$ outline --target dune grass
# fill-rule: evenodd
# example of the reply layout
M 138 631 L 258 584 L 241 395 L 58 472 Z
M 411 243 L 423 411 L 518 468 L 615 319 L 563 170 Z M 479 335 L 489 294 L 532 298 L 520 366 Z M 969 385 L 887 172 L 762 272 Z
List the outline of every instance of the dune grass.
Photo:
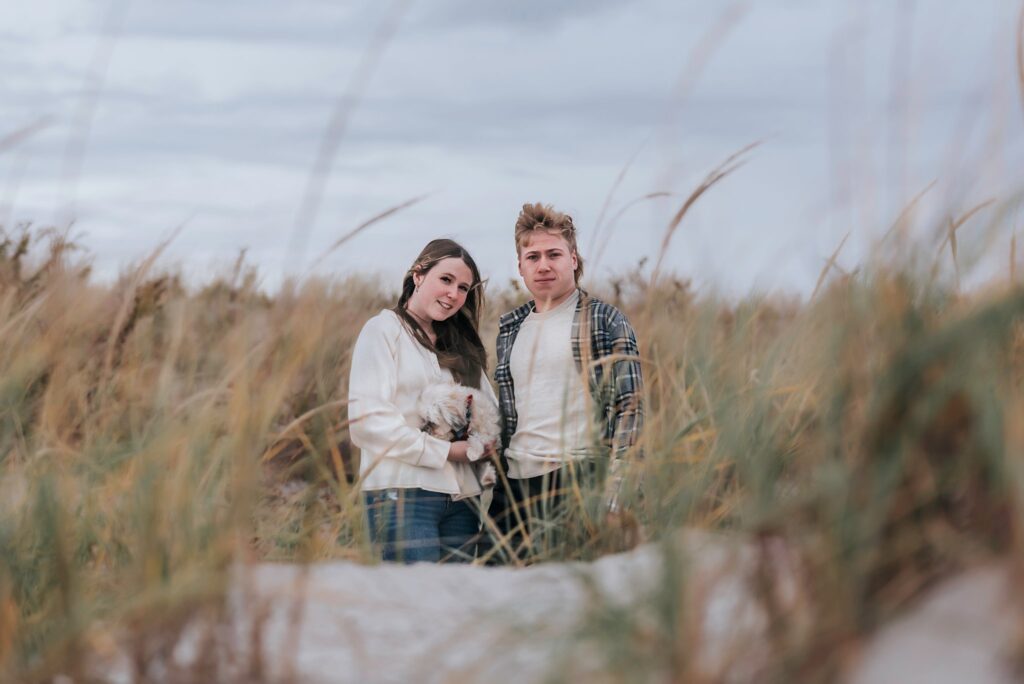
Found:
M 44 232 L 2 234 L 0 250 L 0 680 L 42 680 L 60 671 L 86 679 L 86 656 L 125 638 L 133 645 L 139 677 L 197 611 L 216 610 L 231 563 L 241 561 L 371 560 L 357 487 L 338 474 L 352 468 L 343 398 L 351 346 L 364 320 L 392 302 L 393 292 L 362 277 L 287 284 L 273 296 L 259 291 L 257 272 L 240 260 L 234 271 L 197 290 L 187 289 L 175 273 L 156 273 L 148 260 L 110 286 L 91 282 L 86 256 L 58 235 Z M 597 492 L 581 491 L 571 522 L 544 536 L 534 560 L 591 559 L 630 544 L 637 533 L 656 541 L 685 526 L 732 532 L 757 540 L 781 539 L 796 560 L 807 592 L 809 622 L 773 612 L 774 676 L 791 680 L 828 680 L 842 667 L 844 649 L 943 576 L 984 558 L 1019 556 L 1024 430 L 1024 290 L 1009 281 L 969 294 L 905 268 L 879 267 L 826 284 L 811 301 L 751 297 L 738 302 L 698 294 L 685 282 L 663 274 L 654 286 L 643 269 L 590 289 L 625 310 L 637 329 L 645 365 L 649 420 L 640 446 L 645 455 L 625 493 L 629 530 L 602 515 Z M 585 638 L 608 642 L 608 671 L 680 675 L 686 663 L 679 616 L 667 615 L 639 639 L 628 619 L 596 620 Z M 522 290 L 490 288 L 483 339 L 493 340 L 498 313 L 525 299 Z M 681 572 L 667 573 L 658 605 L 677 606 Z

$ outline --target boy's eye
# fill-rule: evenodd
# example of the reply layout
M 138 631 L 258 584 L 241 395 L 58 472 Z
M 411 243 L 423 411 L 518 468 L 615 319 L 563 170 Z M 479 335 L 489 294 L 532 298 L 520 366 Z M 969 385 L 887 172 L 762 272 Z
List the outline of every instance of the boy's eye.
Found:
M 450 283 L 451 281 L 451 279 L 447 276 L 442 276 L 441 279 L 444 283 Z

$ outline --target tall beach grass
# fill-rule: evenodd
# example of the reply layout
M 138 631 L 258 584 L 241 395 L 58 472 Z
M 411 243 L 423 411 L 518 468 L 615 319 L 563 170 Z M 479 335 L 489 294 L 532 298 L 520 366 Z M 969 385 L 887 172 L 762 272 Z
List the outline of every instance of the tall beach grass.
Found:
M 87 256 L 53 232 L 3 232 L 0 250 L 0 680 L 44 680 L 59 672 L 86 679 L 88 656 L 125 640 L 132 647 L 139 678 L 172 647 L 190 616 L 217 613 L 232 563 L 264 560 L 303 563 L 331 559 L 372 562 L 353 466 L 344 403 L 350 348 L 364 321 L 393 300 L 393 289 L 359 276 L 286 284 L 274 295 L 260 291 L 257 272 L 241 259 L 233 271 L 199 289 L 186 287 L 177 274 L 157 271 L 151 258 L 107 286 L 90 279 Z M 855 276 L 829 280 L 811 300 L 754 296 L 735 301 L 696 292 L 685 280 L 640 268 L 589 288 L 625 311 L 638 331 L 646 376 L 648 420 L 638 451 L 644 452 L 624 495 L 629 524 L 603 516 L 596 492 L 581 491 L 570 521 L 538 542 L 533 562 L 595 558 L 636 541 L 669 539 L 683 526 L 739 535 L 766 544 L 781 543 L 801 574 L 808 605 L 801 620 L 772 609 L 773 678 L 826 681 L 841 669 L 846 649 L 941 577 L 988 558 L 1019 558 L 1024 428 L 1024 289 L 1002 275 L 970 294 L 905 263 L 869 265 Z M 654 626 L 595 608 L 593 629 L 579 637 L 607 644 L 608 672 L 686 676 L 685 627 L 677 608 L 683 561 L 651 599 L 662 617 Z M 526 298 L 521 290 L 491 288 L 483 339 L 493 340 L 498 314 Z

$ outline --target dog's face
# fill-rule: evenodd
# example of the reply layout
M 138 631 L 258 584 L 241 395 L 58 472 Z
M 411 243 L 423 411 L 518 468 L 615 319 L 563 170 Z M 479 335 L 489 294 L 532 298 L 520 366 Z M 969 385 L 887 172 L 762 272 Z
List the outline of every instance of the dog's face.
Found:
M 418 413 L 424 422 L 423 429 L 434 436 L 444 439 L 450 439 L 460 430 L 466 426 L 466 399 L 468 392 L 466 388 L 456 385 L 449 385 L 444 384 L 431 386 L 424 390 L 419 400 Z
M 424 390 L 419 400 L 418 412 L 423 423 L 421 429 L 436 437 L 446 440 L 468 440 L 467 455 L 471 461 L 477 461 L 483 454 L 488 445 L 496 441 L 500 432 L 498 408 L 491 399 L 479 391 L 459 385 L 434 385 Z

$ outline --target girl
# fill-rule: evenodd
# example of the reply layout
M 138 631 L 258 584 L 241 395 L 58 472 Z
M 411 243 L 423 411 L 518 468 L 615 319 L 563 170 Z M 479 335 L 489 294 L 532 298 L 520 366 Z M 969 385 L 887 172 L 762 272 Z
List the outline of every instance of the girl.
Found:
M 467 441 L 448 442 L 422 432 L 416 408 L 419 395 L 427 385 L 455 382 L 480 389 L 493 399 L 493 392 L 485 376 L 486 355 L 477 328 L 483 297 L 479 272 L 471 256 L 455 241 L 441 239 L 430 241 L 405 275 L 398 305 L 371 318 L 362 329 L 353 350 L 349 390 L 350 433 L 353 443 L 361 449 L 360 476 L 369 518 L 371 538 L 387 561 L 470 561 L 480 523 L 476 510 L 466 500 L 482 493 L 467 454 Z

